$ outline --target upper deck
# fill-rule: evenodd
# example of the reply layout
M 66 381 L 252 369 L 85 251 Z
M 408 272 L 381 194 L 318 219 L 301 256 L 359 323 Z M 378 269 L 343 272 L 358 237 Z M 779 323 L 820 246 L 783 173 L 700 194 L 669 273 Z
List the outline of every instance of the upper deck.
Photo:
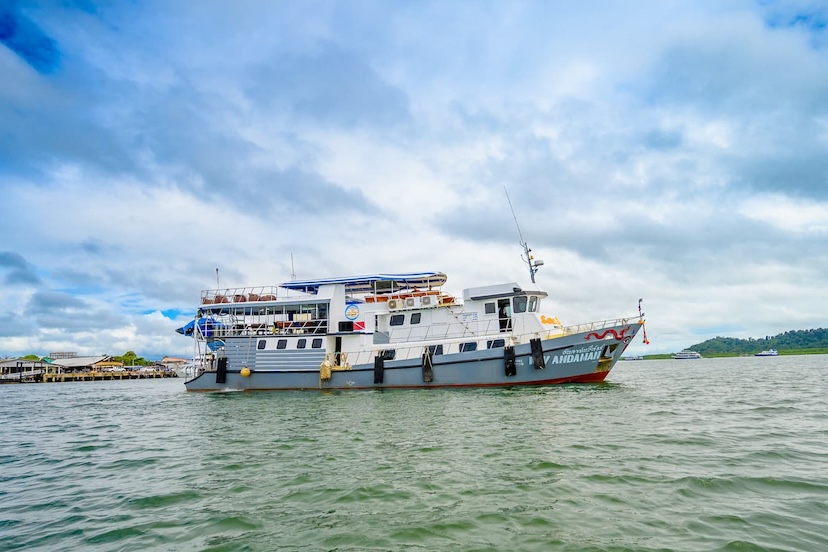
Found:
M 203 290 L 201 294 L 201 305 L 290 300 L 289 292 L 300 292 L 307 295 L 317 295 L 322 286 L 339 284 L 344 286 L 346 296 L 352 297 L 373 296 L 385 296 L 410 290 L 431 290 L 438 289 L 447 281 L 447 276 L 440 272 L 420 272 L 420 273 L 386 274 L 307 280 L 297 280 L 269 286 L 262 286 Z

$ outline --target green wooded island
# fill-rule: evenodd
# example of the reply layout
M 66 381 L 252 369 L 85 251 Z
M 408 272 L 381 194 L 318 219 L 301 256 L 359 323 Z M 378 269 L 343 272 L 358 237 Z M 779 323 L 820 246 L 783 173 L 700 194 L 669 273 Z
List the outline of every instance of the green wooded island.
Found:
M 726 357 L 751 356 L 763 351 L 776 350 L 781 355 L 828 354 L 828 329 L 820 328 L 805 330 L 791 330 L 771 337 L 743 339 L 719 336 L 691 346 L 687 349 L 698 352 L 704 357 Z M 671 359 L 673 354 L 655 354 L 653 355 L 643 355 L 644 359 Z

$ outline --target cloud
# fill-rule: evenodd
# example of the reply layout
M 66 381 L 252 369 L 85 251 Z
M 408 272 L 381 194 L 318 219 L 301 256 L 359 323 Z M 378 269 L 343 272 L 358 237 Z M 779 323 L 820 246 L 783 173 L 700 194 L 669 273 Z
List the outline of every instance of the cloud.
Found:
M 0 251 L 0 271 L 5 271 L 6 273 L 3 279 L 3 283 L 8 286 L 31 285 L 38 285 L 42 282 L 35 272 L 35 269 L 19 254 L 12 252 L 8 252 Z
M 522 235 L 546 264 L 537 275 L 556 314 L 572 323 L 629 314 L 644 296 L 652 352 L 678 350 L 727 329 L 749 337 L 824 325 L 826 182 L 828 175 L 828 66 L 823 7 L 809 2 L 750 2 L 713 6 L 694 2 L 570 5 L 511 2 L 334 3 L 150 3 L 5 4 L 0 29 L 0 187 L 5 197 L 0 209 L 0 277 L 17 292 L 0 298 L 8 319 L 0 349 L 5 354 L 75 350 L 95 354 L 133 350 L 147 357 L 189 354 L 190 342 L 173 332 L 193 314 L 200 290 L 215 286 L 218 267 L 222 285 L 262 285 L 289 279 L 395 271 L 444 270 L 457 295 L 466 286 L 527 279 L 517 228 L 503 189 L 507 188 Z
M 387 132 L 411 123 L 408 108 L 408 100 L 404 92 L 391 84 L 355 54 L 342 49 L 333 44 L 327 43 L 319 46 L 309 55 L 286 55 L 270 60 L 268 64 L 253 69 L 245 91 L 248 98 L 266 112 L 276 112 L 280 116 L 292 116 L 306 123 L 354 130 L 365 127 L 382 128 Z

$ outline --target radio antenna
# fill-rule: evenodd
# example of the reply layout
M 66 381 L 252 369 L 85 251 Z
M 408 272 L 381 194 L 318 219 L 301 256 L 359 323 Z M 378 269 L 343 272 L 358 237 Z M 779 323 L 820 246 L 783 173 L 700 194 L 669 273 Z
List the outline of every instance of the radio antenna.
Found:
M 545 263 L 539 259 L 535 260 L 531 254 L 531 250 L 526 242 L 524 241 L 521 230 L 505 185 L 504 190 L 519 234 L 520 243 L 523 248 L 525 257 L 521 256 L 522 260 L 528 265 L 531 282 L 535 284 L 535 275 L 540 267 Z

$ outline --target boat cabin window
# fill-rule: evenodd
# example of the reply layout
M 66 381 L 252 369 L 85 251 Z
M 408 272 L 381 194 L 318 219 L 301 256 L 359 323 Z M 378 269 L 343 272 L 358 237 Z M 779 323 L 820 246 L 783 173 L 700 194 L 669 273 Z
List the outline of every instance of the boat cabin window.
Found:
M 485 314 L 495 314 L 496 312 L 496 306 L 494 302 L 488 302 L 490 303 L 485 303 L 484 307 L 485 309 Z
M 312 348 L 319 349 L 317 348 L 321 348 L 322 344 L 322 339 L 320 338 L 314 338 L 312 342 Z
M 295 320 L 297 316 L 301 311 L 301 306 L 297 305 L 287 305 L 285 308 L 285 313 L 287 316 L 287 320 L 291 321 Z
M 378 292 L 389 291 L 393 290 L 393 286 L 394 282 L 390 280 L 382 280 L 374 282 L 374 287 L 375 293 Z
M 441 355 L 443 354 L 443 346 L 441 343 L 440 345 L 437 345 L 429 346 L 428 349 L 430 356 Z
M 413 324 L 419 324 L 421 320 L 421 313 L 413 313 L 411 314 L 410 323 Z
M 353 321 L 340 321 L 339 324 L 339 332 L 353 332 L 354 330 L 354 325 Z
M 304 339 L 299 339 L 297 343 L 297 347 L 298 349 L 302 349 L 306 348 L 306 342 L 307 340 L 303 338 Z
M 517 296 L 513 298 L 513 313 L 525 313 L 527 309 L 528 300 L 526 296 Z
M 538 308 L 538 297 L 536 296 L 530 296 L 529 300 L 529 304 L 528 308 L 529 312 L 536 312 Z
M 503 339 L 496 339 L 492 340 L 488 340 L 487 343 L 487 348 L 489 349 L 496 348 L 500 348 L 505 346 L 505 340 Z
M 390 319 L 390 325 L 393 326 L 398 326 L 403 325 L 405 317 L 406 316 L 402 314 L 398 314 L 396 315 L 392 315 Z
M 287 340 L 285 339 L 279 339 L 277 343 L 277 349 L 285 349 L 287 345 Z
M 395 358 L 396 354 L 396 350 L 394 349 L 387 349 L 389 350 L 384 350 L 380 352 L 380 357 L 384 359 L 385 360 L 392 360 Z
M 280 321 L 304 321 L 320 319 L 327 319 L 328 304 L 322 303 L 318 304 L 312 303 L 310 304 L 289 305 L 260 307 L 257 309 L 247 308 L 245 313 L 249 315 L 270 315 L 277 316 Z
M 261 339 L 263 340 L 258 340 L 257 345 L 257 349 L 260 350 L 265 349 L 266 344 L 266 340 Z
M 475 342 L 467 342 L 465 343 L 461 343 L 460 346 L 460 352 L 467 352 L 476 351 L 477 349 L 477 343 Z

